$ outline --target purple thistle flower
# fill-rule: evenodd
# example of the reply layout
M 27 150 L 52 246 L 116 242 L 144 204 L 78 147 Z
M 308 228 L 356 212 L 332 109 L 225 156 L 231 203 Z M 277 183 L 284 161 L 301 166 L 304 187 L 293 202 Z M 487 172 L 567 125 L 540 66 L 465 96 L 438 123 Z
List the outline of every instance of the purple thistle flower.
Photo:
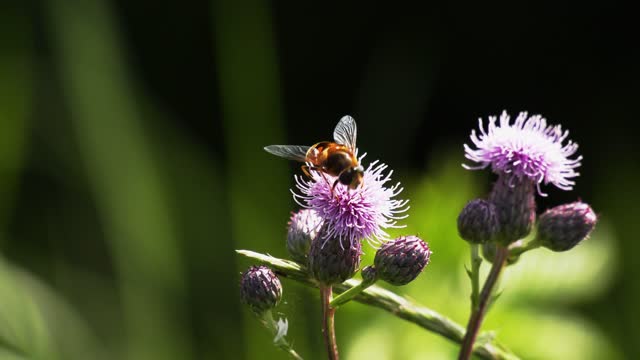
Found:
M 402 200 L 392 199 L 404 190 L 399 183 L 391 187 L 385 187 L 386 183 L 390 181 L 392 172 L 384 173 L 388 166 L 375 161 L 367 167 L 364 173 L 363 184 L 355 189 L 351 189 L 339 184 L 332 190 L 332 185 L 337 178 L 324 173 L 312 172 L 312 179 L 308 179 L 295 175 L 296 185 L 301 194 L 292 191 L 296 202 L 304 208 L 314 209 L 323 220 L 324 229 L 320 238 L 316 239 L 325 242 L 330 239 L 346 240 L 343 246 L 355 246 L 356 242 L 367 239 L 372 246 L 389 239 L 389 235 L 383 229 L 404 227 L 397 225 L 397 220 L 404 219 L 407 215 L 399 215 L 408 210 L 408 200 Z
M 491 165 L 492 170 L 498 174 L 505 174 L 520 179 L 527 178 L 537 184 L 539 194 L 545 196 L 540 191 L 540 185 L 543 181 L 546 184 L 551 183 L 563 190 L 571 190 L 575 182 L 570 179 L 580 175 L 575 170 L 581 163 L 582 157 L 570 158 L 576 152 L 578 145 L 569 140 L 564 146 L 563 143 L 568 135 L 568 131 L 562 131 L 561 125 L 547 125 L 546 119 L 539 115 L 534 115 L 527 118 L 527 112 L 521 112 L 512 125 L 509 116 L 504 110 L 497 125 L 497 116 L 490 116 L 486 132 L 481 118 L 479 120 L 480 136 L 473 129 L 470 137 L 476 150 L 465 144 L 465 157 L 481 165 L 475 167 L 463 165 L 467 170 L 483 169 Z

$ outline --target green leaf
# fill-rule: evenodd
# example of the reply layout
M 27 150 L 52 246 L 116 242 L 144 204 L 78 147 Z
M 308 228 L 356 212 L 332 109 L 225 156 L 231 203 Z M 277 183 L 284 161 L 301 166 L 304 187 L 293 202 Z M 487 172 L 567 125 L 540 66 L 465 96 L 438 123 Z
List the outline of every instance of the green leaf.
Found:
M 0 306 L 0 354 L 4 355 L 11 359 L 38 359 L 42 358 L 53 359 L 53 353 L 51 343 L 42 312 L 28 292 L 20 282 L 16 281 L 12 268 L 0 258 Z
M 108 358 L 82 318 L 76 314 L 74 309 L 47 285 L 29 273 L 12 265 L 0 256 L 0 326 L 0 359 L 19 359 L 23 360 L 40 359 L 52 360 L 83 359 L 99 360 Z

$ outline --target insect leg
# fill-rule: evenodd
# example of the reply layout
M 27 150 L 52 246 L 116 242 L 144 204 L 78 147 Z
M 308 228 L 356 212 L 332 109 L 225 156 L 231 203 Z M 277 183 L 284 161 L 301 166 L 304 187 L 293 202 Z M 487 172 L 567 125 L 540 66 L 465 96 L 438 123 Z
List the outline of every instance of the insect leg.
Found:
M 315 171 L 319 173 L 327 184 L 328 186 L 332 186 L 331 185 L 325 175 L 324 168 L 322 168 L 324 167 L 303 165 L 302 167 L 301 167 L 303 171 L 308 177 L 313 178 L 310 172 L 311 171 Z
M 324 180 L 327 184 L 329 186 L 331 186 L 323 171 L 319 171 L 319 172 Z M 331 188 L 331 192 L 333 196 L 333 188 Z
M 306 165 L 302 165 L 301 168 L 305 175 L 309 177 L 310 178 L 312 178 L 312 176 L 310 172 L 309 173 L 310 168 L 309 166 L 305 164 Z
M 338 184 L 339 182 L 339 178 L 335 180 L 331 188 L 331 192 L 333 196 L 334 193 L 334 190 Z M 347 190 L 348 192 L 348 189 Z

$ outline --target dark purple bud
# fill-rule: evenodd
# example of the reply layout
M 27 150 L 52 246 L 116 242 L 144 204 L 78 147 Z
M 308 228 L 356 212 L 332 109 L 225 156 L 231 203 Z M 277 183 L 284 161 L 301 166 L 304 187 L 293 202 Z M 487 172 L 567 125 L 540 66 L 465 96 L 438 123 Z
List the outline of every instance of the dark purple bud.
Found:
M 431 253 L 427 243 L 416 236 L 403 236 L 394 240 L 383 243 L 376 253 L 374 261 L 374 265 L 377 273 L 377 277 L 393 285 L 404 285 L 415 279 L 423 270 L 429 261 Z
M 242 274 L 240 285 L 240 293 L 241 301 L 249 306 L 256 314 L 260 314 L 275 307 L 279 302 L 282 296 L 282 287 L 279 279 L 272 270 L 265 266 L 252 266 L 247 271 Z
M 352 277 L 359 268 L 361 255 L 361 243 L 358 241 L 352 243 L 347 239 L 342 240 L 337 238 L 324 239 L 321 234 L 312 242 L 308 258 L 308 269 L 313 278 L 323 285 L 331 285 L 340 283 Z
M 485 243 L 494 239 L 499 231 L 499 221 L 497 211 L 495 205 L 487 200 L 480 199 L 476 199 L 469 202 L 463 209 L 458 217 L 458 231 L 460 236 L 465 240 L 469 242 L 478 244 Z
M 538 226 L 537 241 L 545 247 L 557 252 L 570 250 L 583 240 L 586 239 L 594 228 L 597 221 L 597 216 L 588 204 L 581 202 L 575 202 L 558 206 L 544 212 L 539 219 Z
M 312 241 L 316 238 L 323 219 L 318 216 L 315 210 L 309 209 L 303 209 L 293 214 L 292 215 L 288 225 L 287 242 L 287 249 L 294 261 L 303 264 L 307 264 L 307 258 Z
M 496 241 L 504 246 L 508 246 L 509 244 L 525 237 L 530 233 L 535 221 L 535 202 L 534 185 L 532 181 L 526 178 L 519 178 L 502 174 L 495 183 L 491 193 L 489 199 L 496 207 L 497 212 L 500 225 L 500 229 Z

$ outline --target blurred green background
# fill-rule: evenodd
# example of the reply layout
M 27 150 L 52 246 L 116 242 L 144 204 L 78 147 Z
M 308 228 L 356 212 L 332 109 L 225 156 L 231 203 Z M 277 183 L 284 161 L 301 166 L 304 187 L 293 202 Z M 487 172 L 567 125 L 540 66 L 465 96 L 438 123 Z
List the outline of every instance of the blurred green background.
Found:
M 638 205 L 640 174 L 636 125 L 640 78 L 635 13 L 615 1 L 577 6 L 540 2 L 385 4 L 342 4 L 338 6 L 284 2 L 216 0 L 206 1 L 45 0 L 33 2 L 8 0 L 0 4 L 0 359 L 277 359 L 285 356 L 272 346 L 270 336 L 238 301 L 239 273 L 252 264 L 232 251 L 243 247 L 285 258 L 285 226 L 294 205 L 289 192 L 297 166 L 262 152 L 262 146 L 279 142 L 309 144 L 329 138 L 337 119 L 349 113 L 359 122 L 359 149 L 389 164 L 412 204 L 406 228 L 393 234 L 420 234 L 435 251 L 428 269 L 412 285 L 393 289 L 464 324 L 468 315 L 469 283 L 462 268 L 469 255 L 465 244 L 456 236 L 455 219 L 466 200 L 486 194 L 492 179 L 488 172 L 464 172 L 462 146 L 480 116 L 528 109 L 568 128 L 585 158 L 575 191 L 564 192 L 548 187 L 549 198 L 540 199 L 539 210 L 579 198 L 593 205 L 601 219 L 593 238 L 569 253 L 556 254 L 541 250 L 525 255 L 502 279 L 504 293 L 483 327 L 495 330 L 497 338 L 525 359 L 640 359 L 640 272 L 635 211 Z M 344 359 L 451 359 L 458 346 L 381 311 L 350 303 L 336 314 L 338 340 Z M 304 359 L 323 359 L 318 292 L 284 279 L 284 300 L 276 312 L 289 320 L 289 338 Z M 375 252 L 367 246 L 365 265 Z

